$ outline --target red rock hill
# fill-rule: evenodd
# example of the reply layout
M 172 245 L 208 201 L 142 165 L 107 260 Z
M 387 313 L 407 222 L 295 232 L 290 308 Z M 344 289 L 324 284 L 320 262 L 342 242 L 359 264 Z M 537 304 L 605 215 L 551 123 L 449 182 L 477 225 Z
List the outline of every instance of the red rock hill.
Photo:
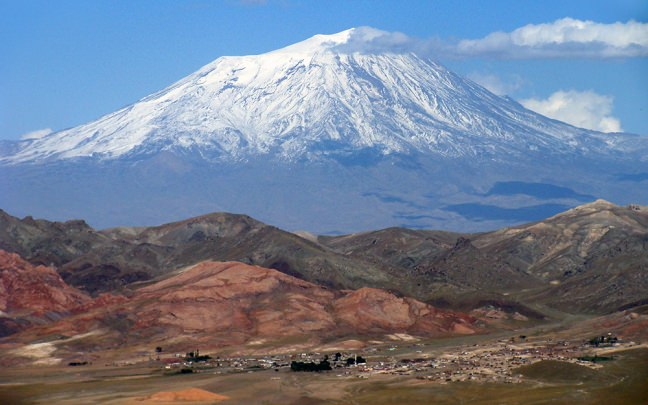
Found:
M 0 250 L 0 311 L 10 316 L 27 315 L 40 316 L 49 312 L 66 312 L 91 300 L 87 295 L 66 284 L 53 268 L 40 265 L 34 266 L 25 261 L 17 255 Z
M 110 299 L 98 298 L 94 304 L 77 307 L 87 309 L 52 325 L 22 335 L 31 339 L 46 334 L 58 333 L 72 336 L 92 332 L 93 345 L 102 346 L 133 346 L 157 344 L 180 348 L 190 344 L 198 344 L 205 348 L 245 344 L 253 340 L 273 343 L 289 338 L 316 343 L 337 338 L 406 333 L 422 336 L 438 336 L 454 334 L 468 334 L 476 332 L 475 319 L 467 315 L 438 309 L 411 298 L 401 298 L 383 290 L 366 288 L 340 291 L 319 286 L 274 270 L 235 262 L 202 262 L 169 278 L 136 290 L 130 298 Z

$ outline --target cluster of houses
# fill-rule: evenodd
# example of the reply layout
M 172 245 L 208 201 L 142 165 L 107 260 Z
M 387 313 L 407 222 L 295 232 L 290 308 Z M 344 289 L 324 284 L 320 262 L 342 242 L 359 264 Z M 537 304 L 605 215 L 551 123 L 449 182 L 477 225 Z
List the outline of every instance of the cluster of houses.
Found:
M 333 354 L 313 353 L 304 353 L 254 357 L 250 356 L 228 357 L 201 355 L 198 350 L 184 354 L 178 353 L 169 357 L 160 356 L 162 351 L 156 350 L 158 356 L 153 363 L 178 372 L 213 372 L 217 373 L 250 372 L 271 369 L 278 370 L 334 372 L 339 377 L 368 378 L 379 375 L 389 375 L 412 376 L 418 379 L 444 383 L 455 381 L 466 381 L 520 383 L 524 378 L 515 371 L 518 367 L 545 360 L 554 360 L 575 363 L 591 367 L 601 367 L 594 362 L 587 361 L 587 353 L 597 347 L 629 345 L 610 334 L 593 338 L 586 342 L 554 341 L 552 339 L 528 341 L 526 336 L 513 337 L 486 344 L 476 344 L 448 349 L 424 350 L 425 344 L 419 343 L 400 349 L 396 346 L 366 348 L 366 358 L 356 353 L 337 353 Z M 416 353 L 417 357 L 412 359 L 403 356 Z

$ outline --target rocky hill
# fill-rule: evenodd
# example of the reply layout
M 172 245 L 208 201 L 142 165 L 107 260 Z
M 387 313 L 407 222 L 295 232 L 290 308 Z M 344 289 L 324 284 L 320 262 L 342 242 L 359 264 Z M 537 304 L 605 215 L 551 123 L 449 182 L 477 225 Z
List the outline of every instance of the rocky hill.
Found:
M 19 255 L 0 250 L 0 336 L 11 334 L 35 324 L 47 323 L 70 314 L 71 310 L 90 301 L 90 297 L 82 292 L 66 284 L 54 268 L 42 266 L 43 265 L 34 266 L 22 259 Z
M 521 302 L 541 302 L 557 308 L 575 312 L 611 312 L 624 305 L 641 302 L 646 296 L 648 265 L 648 208 L 636 205 L 621 207 L 602 200 L 583 205 L 542 221 L 485 233 L 460 235 L 455 244 L 437 242 L 443 233 L 397 229 L 337 237 L 320 237 L 319 241 L 351 257 L 398 263 L 410 273 L 422 274 L 429 282 L 440 281 L 455 287 L 458 294 L 464 298 L 477 291 L 498 292 Z
M 355 290 L 333 290 L 292 277 L 275 270 L 233 262 L 201 262 L 159 282 L 135 290 L 127 297 L 101 296 L 91 303 L 77 307 L 73 314 L 51 324 L 33 327 L 8 338 L 6 342 L 27 342 L 48 340 L 57 335 L 59 340 L 50 344 L 52 358 L 77 352 L 115 349 L 164 346 L 167 350 L 181 350 L 187 347 L 216 348 L 231 346 L 264 347 L 291 344 L 314 345 L 346 339 L 381 339 L 390 334 L 406 334 L 429 337 L 472 334 L 481 331 L 477 319 L 464 313 L 439 309 L 411 298 L 396 296 L 383 290 L 366 288 Z
M 262 223 L 247 216 L 217 213 L 154 227 L 116 228 L 97 232 L 80 221 L 59 223 L 27 218 L 21 220 L 4 213 L 1 218 L 6 227 L 0 232 L 0 244 L 9 250 L 19 253 L 34 264 L 42 264 L 44 258 L 57 265 L 61 276 L 70 284 L 94 294 L 112 291 L 126 293 L 133 288 L 165 278 L 184 268 L 205 260 L 236 261 L 271 268 L 310 282 L 336 289 L 380 288 L 439 305 L 469 309 L 491 303 L 525 312 L 533 305 L 571 312 L 607 313 L 622 307 L 638 305 L 646 298 L 646 267 L 648 263 L 648 209 L 640 206 L 621 207 L 597 200 L 539 222 L 478 234 L 466 234 L 393 228 L 377 231 L 334 237 L 299 236 Z

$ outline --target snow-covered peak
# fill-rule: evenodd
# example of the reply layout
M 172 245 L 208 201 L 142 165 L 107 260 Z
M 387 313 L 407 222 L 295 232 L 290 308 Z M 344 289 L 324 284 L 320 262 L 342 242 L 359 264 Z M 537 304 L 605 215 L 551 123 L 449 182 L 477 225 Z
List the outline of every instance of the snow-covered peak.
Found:
M 293 54 L 312 54 L 333 49 L 339 45 L 347 43 L 351 37 L 359 28 L 353 28 L 334 34 L 327 35 L 319 34 L 305 40 L 274 51 L 269 52 L 268 55 Z
M 351 53 L 360 51 L 371 50 L 375 51 L 375 41 L 386 38 L 391 42 L 396 42 L 400 39 L 404 38 L 404 35 L 397 33 L 391 33 L 370 27 L 363 26 L 363 27 L 352 28 L 338 33 L 326 35 L 324 34 L 319 34 L 305 40 L 277 50 L 269 52 L 265 55 L 284 55 L 288 54 L 307 55 L 311 55 L 323 52 L 342 53 Z
M 424 153 L 453 157 L 466 156 L 490 156 L 495 159 L 542 150 L 557 152 L 593 151 L 606 146 L 586 131 L 552 120 L 525 109 L 514 101 L 494 95 L 476 84 L 462 78 L 436 63 L 410 53 L 372 52 L 373 44 L 398 40 L 399 35 L 361 26 L 331 35 L 319 35 L 279 50 L 259 55 L 220 58 L 172 85 L 125 108 L 78 127 L 23 142 L 17 153 L 0 158 L 0 162 L 14 163 L 85 157 L 103 159 L 136 158 L 166 151 L 195 154 L 210 160 L 228 161 L 247 159 L 262 155 L 281 160 L 317 160 L 333 156 L 361 154 L 368 150 L 375 154 Z

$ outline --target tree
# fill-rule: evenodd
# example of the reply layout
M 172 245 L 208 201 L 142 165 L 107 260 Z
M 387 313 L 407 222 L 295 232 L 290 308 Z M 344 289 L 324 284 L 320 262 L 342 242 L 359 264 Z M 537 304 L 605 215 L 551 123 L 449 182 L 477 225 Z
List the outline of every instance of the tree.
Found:
M 317 364 L 313 362 L 303 362 L 291 361 L 291 370 L 294 371 L 318 372 L 323 371 L 327 371 L 332 369 L 328 360 L 328 356 L 324 356 L 326 357 Z

